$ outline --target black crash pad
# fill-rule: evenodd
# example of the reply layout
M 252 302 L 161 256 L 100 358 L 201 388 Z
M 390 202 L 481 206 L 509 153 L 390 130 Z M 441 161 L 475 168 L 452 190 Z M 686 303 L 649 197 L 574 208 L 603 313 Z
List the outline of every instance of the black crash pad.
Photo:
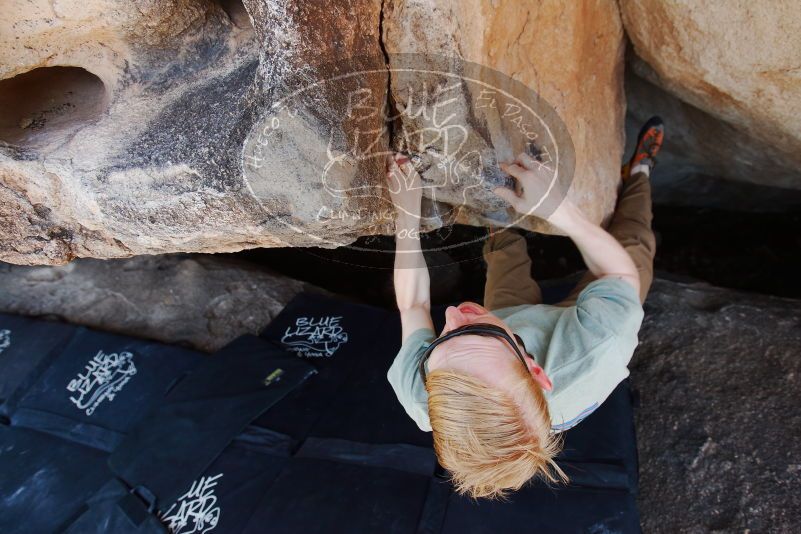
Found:
M 38 534 L 57 531 L 112 474 L 107 465 L 108 452 L 117 447 L 130 427 L 164 396 L 168 389 L 205 358 L 202 354 L 177 347 L 55 322 L 0 314 L 0 330 L 7 341 L 0 355 L 0 389 L 3 393 L 2 414 L 0 421 L 0 497 L 0 532 L 30 532 Z
M 385 374 L 401 343 L 398 313 L 319 296 L 299 295 L 262 334 L 262 339 L 245 336 L 209 359 L 172 347 L 69 327 L 59 349 L 42 356 L 12 398 L 10 417 L 0 433 L 14 448 L 0 450 L 0 495 L 17 497 L 0 505 L 0 532 L 52 532 L 68 523 L 67 532 L 205 532 L 216 534 L 251 532 L 402 533 L 471 532 L 639 532 L 636 504 L 637 462 L 629 384 L 622 383 L 599 409 L 565 435 L 565 448 L 558 460 L 573 481 L 562 489 L 534 482 L 504 502 L 474 501 L 454 494 L 432 451 L 430 433 L 421 432 L 398 404 Z M 135 355 L 152 387 L 140 394 L 131 378 L 112 400 L 99 403 L 90 416 L 64 400 L 65 380 L 84 369 L 90 357 L 100 351 L 127 350 Z M 271 372 L 288 358 L 317 370 L 262 406 L 247 395 L 263 383 L 281 378 Z M 41 471 L 51 475 L 33 490 L 25 481 Z M 43 507 L 55 511 L 47 517 L 31 517 Z M 33 461 L 21 461 L 19 452 L 27 448 Z M 245 393 L 244 405 L 232 400 Z
M 12 534 L 38 534 L 58 532 L 83 505 L 86 500 L 101 486 L 110 475 L 106 462 L 107 453 L 68 440 L 27 429 L 0 425 L 0 532 Z
M 309 294 L 301 294 L 286 306 L 261 335 L 276 345 L 305 359 L 317 368 L 319 374 L 254 423 L 301 439 L 308 436 L 337 438 L 366 443 L 404 443 L 431 447 L 430 435 L 420 431 L 398 403 L 386 375 L 400 342 L 400 326 L 396 313 L 377 308 Z
M 400 346 L 401 333 L 398 313 L 307 294 L 294 299 L 261 335 L 290 351 L 293 343 L 303 347 L 298 353 L 319 368 L 319 376 L 291 394 L 289 399 L 258 420 L 256 424 L 280 429 L 299 439 L 339 438 L 363 445 L 398 443 L 431 448 L 431 434 L 420 431 L 402 409 L 386 379 L 386 372 Z M 436 533 L 440 527 L 451 532 L 454 524 L 468 532 L 501 532 L 527 527 L 523 518 L 535 517 L 535 510 L 552 510 L 551 515 L 535 524 L 550 532 L 576 532 L 606 527 L 612 532 L 637 532 L 639 519 L 636 505 L 637 473 L 638 467 L 631 394 L 627 380 L 620 385 L 592 415 L 564 434 L 564 448 L 557 461 L 572 479 L 568 488 L 550 488 L 542 483 L 533 483 L 510 502 L 477 507 L 472 501 L 439 489 L 429 494 L 427 508 L 439 512 L 429 513 L 419 527 Z M 471 516 L 484 526 L 467 528 L 458 518 Z M 313 350 L 331 340 L 339 340 L 336 350 Z M 442 328 L 443 308 L 433 310 L 436 328 Z M 293 418 L 297 406 L 303 406 L 303 424 Z M 333 486 L 325 491 L 342 492 Z
M 135 425 L 111 455 L 108 462 L 114 476 L 89 502 L 88 510 L 71 525 L 69 532 L 85 534 L 106 532 L 110 524 L 116 533 L 159 532 L 159 516 L 168 524 L 186 526 L 185 521 L 192 521 L 192 530 L 200 524 L 217 525 L 214 506 L 206 511 L 204 506 L 218 499 L 229 500 L 236 494 L 246 502 L 256 497 L 235 481 L 245 481 L 257 475 L 259 463 L 263 464 L 269 482 L 279 471 L 280 461 L 274 461 L 273 457 L 288 456 L 292 447 L 291 438 L 272 432 L 255 430 L 243 436 L 248 424 L 315 373 L 312 366 L 279 350 L 267 342 L 253 336 L 243 336 L 199 364 Z M 263 461 L 250 466 L 241 462 L 225 472 L 217 465 L 231 455 L 230 448 L 239 434 L 238 447 L 247 447 Z M 225 482 L 218 492 L 215 488 L 224 476 Z M 201 507 L 203 514 L 189 513 Z M 231 510 L 226 516 L 240 515 Z M 229 520 L 225 524 L 233 528 L 234 523 Z
M 107 450 L 113 449 L 123 434 L 190 369 L 204 357 L 197 352 L 169 345 L 101 332 L 85 328 L 77 328 L 65 344 L 57 349 L 58 355 L 51 363 L 22 394 L 10 414 L 13 424 L 58 434 L 70 435 L 88 445 Z
M 0 314 L 0 415 L 8 415 L 14 392 L 23 392 L 29 385 L 25 380 L 33 380 L 38 374 L 35 370 L 47 368 L 52 358 L 58 355 L 58 351 L 72 336 L 78 327 L 56 322 L 31 319 L 26 317 L 4 314 Z

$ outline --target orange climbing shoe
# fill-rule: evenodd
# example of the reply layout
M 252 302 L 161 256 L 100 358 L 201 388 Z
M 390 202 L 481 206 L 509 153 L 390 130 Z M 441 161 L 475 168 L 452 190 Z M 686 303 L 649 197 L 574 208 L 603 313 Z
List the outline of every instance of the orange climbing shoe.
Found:
M 656 164 L 656 157 L 662 145 L 664 136 L 664 125 L 662 120 L 659 116 L 654 116 L 645 123 L 638 134 L 636 146 L 632 158 L 621 168 L 621 174 L 624 179 L 630 175 L 632 169 L 641 165 L 646 165 L 650 174 Z

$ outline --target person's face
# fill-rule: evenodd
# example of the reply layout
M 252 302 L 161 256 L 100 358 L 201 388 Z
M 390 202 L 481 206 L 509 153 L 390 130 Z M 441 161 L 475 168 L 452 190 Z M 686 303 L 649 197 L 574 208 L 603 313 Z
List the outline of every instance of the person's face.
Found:
M 458 372 L 473 376 L 495 387 L 504 388 L 515 375 L 515 368 L 521 364 L 512 347 L 504 340 L 500 338 L 466 334 L 451 338 L 434 348 L 428 360 L 428 370 L 446 370 Z M 502 327 L 514 340 L 514 334 L 504 322 L 490 313 L 486 308 L 471 302 L 465 302 L 455 307 L 448 307 L 445 313 L 446 323 L 441 335 L 468 324 L 487 323 Z M 552 389 L 552 383 L 543 370 L 532 358 L 525 357 L 526 365 L 535 382 L 548 391 Z M 525 347 L 519 344 L 520 350 L 525 353 Z

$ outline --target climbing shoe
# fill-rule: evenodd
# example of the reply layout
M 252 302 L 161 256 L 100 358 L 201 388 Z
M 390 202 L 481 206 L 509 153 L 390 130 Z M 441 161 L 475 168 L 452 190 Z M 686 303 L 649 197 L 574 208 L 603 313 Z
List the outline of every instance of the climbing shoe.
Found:
M 646 165 L 650 174 L 656 163 L 656 157 L 663 143 L 664 131 L 664 125 L 662 120 L 659 116 L 654 116 L 647 121 L 641 129 L 637 137 L 637 142 L 634 153 L 629 161 L 621 168 L 621 174 L 623 179 L 628 178 L 633 168 L 642 165 Z

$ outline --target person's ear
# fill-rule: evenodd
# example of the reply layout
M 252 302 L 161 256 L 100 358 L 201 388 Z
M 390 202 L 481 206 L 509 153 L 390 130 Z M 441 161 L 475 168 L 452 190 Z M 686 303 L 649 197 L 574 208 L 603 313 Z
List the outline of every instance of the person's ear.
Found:
M 552 382 L 543 369 L 531 358 L 526 358 L 526 364 L 532 376 L 537 384 L 547 391 L 552 391 L 553 387 Z

